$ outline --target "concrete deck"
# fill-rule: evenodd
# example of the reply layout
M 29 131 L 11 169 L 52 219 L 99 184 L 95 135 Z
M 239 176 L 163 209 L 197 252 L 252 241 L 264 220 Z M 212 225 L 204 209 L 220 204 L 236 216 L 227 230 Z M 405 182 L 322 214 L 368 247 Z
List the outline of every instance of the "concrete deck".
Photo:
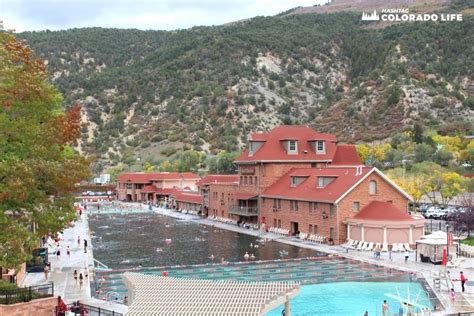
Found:
M 112 303 L 92 298 L 91 291 L 91 286 L 94 276 L 93 251 L 89 231 L 87 216 L 83 214 L 81 218 L 75 222 L 75 226 L 64 230 L 63 239 L 60 244 L 60 256 L 56 256 L 53 249 L 49 249 L 49 260 L 51 263 L 51 269 L 47 281 L 43 273 L 27 273 L 21 286 L 30 286 L 44 284 L 48 282 L 54 282 L 54 287 L 55 295 L 60 295 L 64 300 L 67 305 L 78 300 L 82 303 L 114 311 L 125 314 L 128 309 L 126 305 L 116 303 Z M 75 269 L 78 273 L 84 273 L 85 269 L 89 269 L 89 277 L 85 277 L 82 286 L 74 280 L 73 274 Z M 87 253 L 84 252 L 83 241 L 85 237 L 88 242 Z M 70 257 L 65 253 L 68 245 L 70 249 Z M 78 235 L 81 239 L 79 246 L 77 240 Z

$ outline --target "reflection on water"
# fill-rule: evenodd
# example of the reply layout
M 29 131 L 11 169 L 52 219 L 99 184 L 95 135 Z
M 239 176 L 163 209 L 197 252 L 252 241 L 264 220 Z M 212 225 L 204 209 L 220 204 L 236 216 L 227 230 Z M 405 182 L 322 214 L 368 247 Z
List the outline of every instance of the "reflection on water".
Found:
M 245 253 L 254 254 L 256 260 L 266 260 L 282 258 L 288 258 L 305 257 L 322 255 L 313 250 L 304 249 L 275 242 L 260 243 L 256 237 L 224 230 L 191 222 L 174 219 L 163 215 L 146 214 L 112 215 L 94 215 L 89 218 L 90 230 L 96 234 L 93 240 L 95 258 L 114 269 L 135 267 L 140 264 L 145 267 L 153 266 L 198 264 L 215 262 L 219 262 L 223 257 L 227 261 L 243 261 Z M 213 254 L 214 259 L 210 259 Z

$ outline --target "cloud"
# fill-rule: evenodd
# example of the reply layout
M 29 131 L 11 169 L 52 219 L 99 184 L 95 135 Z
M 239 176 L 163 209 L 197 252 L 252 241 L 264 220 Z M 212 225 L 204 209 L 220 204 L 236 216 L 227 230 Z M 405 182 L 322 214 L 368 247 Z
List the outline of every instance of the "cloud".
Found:
M 18 31 L 33 30 L 55 30 L 79 27 L 107 27 L 170 30 L 181 28 L 187 28 L 197 25 L 217 25 L 252 17 L 274 15 L 297 6 L 310 6 L 320 2 L 325 4 L 326 0 L 303 0 L 299 1 L 283 0 L 200 0 L 95 0 L 1 0 L 0 9 L 0 20 L 4 20 L 5 28 L 14 28 Z

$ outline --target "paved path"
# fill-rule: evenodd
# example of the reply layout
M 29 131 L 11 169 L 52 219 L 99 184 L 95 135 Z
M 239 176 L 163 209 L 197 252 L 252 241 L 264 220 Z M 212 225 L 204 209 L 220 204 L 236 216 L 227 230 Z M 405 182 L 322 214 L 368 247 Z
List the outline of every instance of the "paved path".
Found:
M 65 230 L 60 245 L 60 256 L 56 256 L 54 247 L 49 247 L 49 260 L 51 263 L 51 272 L 49 273 L 48 280 L 45 279 L 44 273 L 27 273 L 22 285 L 29 286 L 43 284 L 47 282 L 54 282 L 54 287 L 55 295 L 60 295 L 65 301 L 67 305 L 79 299 L 82 303 L 115 311 L 121 313 L 125 313 L 128 308 L 124 305 L 102 301 L 91 297 L 91 284 L 94 278 L 93 267 L 93 254 L 89 232 L 87 217 L 84 215 L 76 222 L 74 226 Z M 89 277 L 84 277 L 84 281 L 82 286 L 74 280 L 73 274 L 75 270 L 84 275 L 87 268 L 89 271 Z M 87 252 L 84 252 L 83 239 L 86 238 L 88 242 Z M 69 246 L 71 253 L 69 257 L 66 253 L 67 246 Z M 80 243 L 78 246 L 77 239 L 78 235 L 80 238 Z

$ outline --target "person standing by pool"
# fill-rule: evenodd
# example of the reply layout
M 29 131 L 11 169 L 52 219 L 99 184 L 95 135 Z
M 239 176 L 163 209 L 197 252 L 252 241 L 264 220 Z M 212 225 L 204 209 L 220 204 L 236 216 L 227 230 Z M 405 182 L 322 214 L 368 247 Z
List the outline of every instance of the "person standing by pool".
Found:
M 382 308 L 383 316 L 387 316 L 388 314 L 389 306 L 386 300 L 385 299 L 383 305 L 382 303 Z
M 77 243 L 79 248 L 80 246 L 80 241 L 81 239 L 79 235 L 77 238 Z
M 45 264 L 44 268 L 44 272 L 45 280 L 48 280 L 49 267 L 48 264 Z
M 405 260 L 405 262 L 406 264 L 409 258 L 409 254 L 408 250 L 405 249 L 404 254 Z
M 88 243 L 86 239 L 84 239 L 84 253 L 87 253 L 87 247 Z
M 462 290 L 462 292 L 465 292 L 465 284 L 467 280 L 467 279 L 464 275 L 462 270 L 460 273 L 460 278 Z
M 454 302 L 456 298 L 456 294 L 454 288 L 451 288 L 450 295 L 450 299 L 451 303 L 455 303 Z
M 58 296 L 58 300 L 56 309 L 57 313 L 58 316 L 64 316 L 66 313 L 68 309 L 66 305 L 62 299 L 61 296 Z
M 77 285 L 78 274 L 76 269 L 75 271 L 74 269 L 74 273 L 73 274 L 76 285 Z
M 80 273 L 79 276 L 79 284 L 81 289 L 82 289 L 82 285 L 83 285 L 84 278 L 82 273 Z
M 70 258 L 70 249 L 68 245 L 66 250 L 69 260 Z

